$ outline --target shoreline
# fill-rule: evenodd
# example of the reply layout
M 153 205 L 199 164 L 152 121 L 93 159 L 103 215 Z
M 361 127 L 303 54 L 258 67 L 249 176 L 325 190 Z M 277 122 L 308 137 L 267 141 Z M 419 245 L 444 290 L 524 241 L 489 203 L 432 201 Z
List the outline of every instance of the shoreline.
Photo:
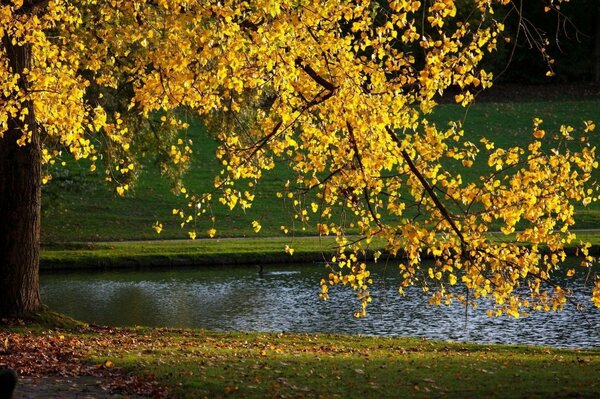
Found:
M 151 268 L 205 267 L 218 266 L 236 266 L 265 264 L 289 264 L 325 262 L 335 253 L 335 241 L 330 237 L 325 238 L 315 237 L 299 237 L 292 239 L 288 237 L 272 237 L 270 238 L 234 238 L 194 240 L 138 241 L 80 243 L 67 243 L 61 246 L 42 247 L 40 266 L 41 272 L 72 270 L 115 270 L 120 269 L 135 270 Z M 383 249 L 383 243 L 376 243 L 365 254 L 365 260 L 372 261 L 374 251 Z M 589 249 L 589 255 L 600 256 L 600 244 L 595 241 Z M 579 248 L 575 245 L 569 245 L 564 249 L 568 256 L 577 256 Z M 286 245 L 295 248 L 293 254 L 286 253 Z M 433 259 L 432 254 L 422 253 L 422 259 Z M 600 231 L 592 231 L 592 235 L 600 241 Z M 400 253 L 396 258 L 402 258 Z

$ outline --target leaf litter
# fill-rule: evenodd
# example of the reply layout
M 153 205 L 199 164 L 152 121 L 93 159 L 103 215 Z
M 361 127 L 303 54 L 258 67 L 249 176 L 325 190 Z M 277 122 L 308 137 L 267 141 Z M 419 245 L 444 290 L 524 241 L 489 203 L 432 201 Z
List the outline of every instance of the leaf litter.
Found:
M 115 367 L 112 361 L 108 358 L 98 363 L 92 364 L 85 360 L 92 354 L 112 348 L 131 350 L 144 341 L 143 337 L 135 336 L 127 329 L 113 329 L 95 326 L 88 326 L 79 331 L 80 335 L 74 336 L 60 330 L 50 330 L 39 332 L 13 332 L 0 330 L 0 368 L 9 367 L 15 369 L 20 377 L 19 389 L 25 390 L 21 397 L 37 397 L 27 395 L 36 384 L 47 385 L 41 388 L 47 391 L 56 391 L 60 385 L 65 389 L 56 395 L 64 395 L 83 383 L 81 390 L 91 390 L 90 385 L 97 385 L 97 392 L 105 392 L 111 398 L 110 394 L 123 394 L 129 397 L 166 398 L 170 398 L 170 390 L 160 386 L 150 375 L 142 377 L 130 374 L 121 368 Z M 83 396 L 72 397 L 95 397 L 99 396 Z

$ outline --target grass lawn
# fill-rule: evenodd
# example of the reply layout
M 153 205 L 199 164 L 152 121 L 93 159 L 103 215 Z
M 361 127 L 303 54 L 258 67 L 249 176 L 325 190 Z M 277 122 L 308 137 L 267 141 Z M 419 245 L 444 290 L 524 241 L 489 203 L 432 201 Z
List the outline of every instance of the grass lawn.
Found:
M 118 350 L 95 357 L 96 363 L 110 356 L 117 365 L 136 372 L 142 371 L 155 375 L 159 382 L 174 387 L 176 396 L 181 398 L 214 397 L 265 398 L 274 397 L 383 398 L 480 397 L 525 398 L 593 397 L 600 394 L 600 381 L 596 378 L 600 370 L 600 351 L 566 351 L 540 348 L 485 346 L 445 343 L 414 339 L 378 338 L 305 334 L 214 333 L 202 331 L 172 332 L 168 331 L 150 331 L 150 336 L 161 337 L 160 341 L 155 341 L 139 356 L 137 351 Z
M 59 244 L 44 247 L 41 256 L 43 270 L 64 269 L 144 267 L 163 267 L 183 265 L 187 266 L 206 265 L 264 264 L 273 263 L 277 264 L 322 261 L 328 261 L 336 251 L 337 245 L 333 237 L 262 237 L 185 240 L 150 241 L 101 242 Z M 577 233 L 577 239 L 571 248 L 578 246 L 580 241 L 592 243 L 591 255 L 600 255 L 600 232 L 581 231 Z M 383 250 L 385 242 L 377 238 L 369 245 L 372 251 Z M 492 236 L 495 241 L 510 241 L 512 236 L 506 236 L 498 233 Z M 286 246 L 293 248 L 295 252 L 291 255 L 285 252 Z
M 42 253 L 42 268 L 49 269 L 58 267 L 62 269 L 71 267 L 76 269 L 85 268 L 133 266 L 165 266 L 181 264 L 192 265 L 230 265 L 238 263 L 253 264 L 300 262 L 325 260 L 327 255 L 335 252 L 336 243 L 333 238 L 305 237 L 272 237 L 263 238 L 195 240 L 149 241 L 100 243 L 60 244 L 56 247 L 46 247 Z M 295 250 L 291 256 L 284 251 L 287 245 Z
M 173 208 L 180 208 L 184 202 L 170 192 L 168 183 L 161 179 L 158 169 L 148 162 L 133 193 L 125 198 L 119 198 L 103 183 L 100 176 L 92 176 L 83 163 L 69 163 L 67 167 L 56 172 L 53 182 L 44 188 L 42 235 L 44 244 L 74 242 L 187 238 L 187 230 L 180 230 L 178 219 L 170 213 Z M 466 133 L 470 140 L 478 144 L 480 137 L 486 136 L 502 147 L 526 144 L 531 138 L 531 121 L 534 115 L 545 120 L 544 126 L 548 132 L 556 132 L 561 123 L 571 124 L 576 127 L 581 127 L 584 120 L 600 120 L 600 100 L 560 101 L 509 103 L 478 103 L 467 110 L 455 105 L 440 105 L 430 119 L 443 126 L 450 120 L 457 119 L 463 120 Z M 310 224 L 305 230 L 300 226 L 294 225 L 289 206 L 274 195 L 292 175 L 290 171 L 280 166 L 266 175 L 257 188 L 257 198 L 252 209 L 245 213 L 215 205 L 213 211 L 217 221 L 215 226 L 220 237 L 268 237 L 281 235 L 280 226 L 285 225 L 293 229 L 295 236 L 313 234 Z M 195 160 L 187 179 L 188 186 L 199 193 L 212 188 L 212 178 L 219 169 L 214 157 L 216 144 L 196 123 L 189 133 L 194 139 Z M 585 208 L 577 208 L 578 223 L 576 228 L 591 228 L 600 227 L 600 203 L 593 203 Z M 474 168 L 466 169 L 463 175 L 466 181 L 478 178 L 481 165 L 476 164 Z M 206 220 L 196 227 L 200 237 L 205 237 L 212 224 Z M 164 230 L 160 236 L 153 231 L 152 224 L 158 220 L 164 223 Z M 255 219 L 263 225 L 259 234 L 253 233 L 251 223 Z
M 19 370 L 27 368 L 32 374 L 55 367 L 65 373 L 84 370 L 79 364 L 92 364 L 92 370 L 106 368 L 113 370 L 110 380 L 131 381 L 130 375 L 145 376 L 170 389 L 173 396 L 178 398 L 219 397 L 246 398 L 304 398 L 308 397 L 347 398 L 491 398 L 595 398 L 600 396 L 600 350 L 567 350 L 539 347 L 464 344 L 405 338 L 380 338 L 317 334 L 215 332 L 202 330 L 137 328 L 131 329 L 71 326 L 59 328 L 45 324 L 14 327 L 0 327 L 0 338 L 4 344 L 3 358 Z M 48 365 L 31 363 L 39 349 L 48 356 Z M 60 359 L 71 359 L 67 364 Z

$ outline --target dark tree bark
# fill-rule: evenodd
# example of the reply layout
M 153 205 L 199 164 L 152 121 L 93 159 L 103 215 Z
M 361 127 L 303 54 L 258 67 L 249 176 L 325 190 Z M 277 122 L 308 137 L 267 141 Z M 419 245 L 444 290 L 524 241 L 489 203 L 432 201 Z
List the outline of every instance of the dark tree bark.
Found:
M 22 106 L 28 108 L 29 113 L 22 121 L 18 118 L 9 118 L 8 130 L 0 140 L 0 316 L 23 316 L 42 309 L 39 286 L 40 217 L 41 213 L 41 146 L 38 126 L 35 121 L 33 103 L 27 100 Z M 27 92 L 29 85 L 22 72 L 31 65 L 31 48 L 27 45 L 13 44 L 9 36 L 4 36 L 2 44 L 12 72 L 21 76 L 18 83 L 21 92 Z M 31 136 L 26 145 L 20 147 L 16 141 L 21 137 L 24 124 L 28 125 Z
M 594 83 L 600 83 L 600 5 L 598 5 L 596 9 L 595 23 L 594 42 Z

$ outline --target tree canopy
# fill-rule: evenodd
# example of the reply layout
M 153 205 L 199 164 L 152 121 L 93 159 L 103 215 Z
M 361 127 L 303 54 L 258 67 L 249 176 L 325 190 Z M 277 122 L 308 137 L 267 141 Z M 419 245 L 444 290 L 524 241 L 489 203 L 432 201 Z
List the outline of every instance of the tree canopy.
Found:
M 597 165 L 593 121 L 583 121 L 579 127 L 563 126 L 556 132 L 546 132 L 538 118 L 520 147 L 498 148 L 488 140 L 475 143 L 465 140 L 460 122 L 438 127 L 427 118 L 443 96 L 468 107 L 478 92 L 491 86 L 494 76 L 480 66 L 505 38 L 503 19 L 518 7 L 509 0 L 351 1 L 336 0 L 230 1 L 140 0 L 130 1 L 59 0 L 49 1 L 0 1 L 0 37 L 2 41 L 0 116 L 0 137 L 16 130 L 18 146 L 30 146 L 33 136 L 41 136 L 42 164 L 54 163 L 67 151 L 76 159 L 88 158 L 94 171 L 100 165 L 121 195 L 125 193 L 138 170 L 140 154 L 158 150 L 167 171 L 183 171 L 192 155 L 181 114 L 185 111 L 219 121 L 220 158 L 224 171 L 215 178 L 215 192 L 193 193 L 178 185 L 187 205 L 176 211 L 190 226 L 190 237 L 196 237 L 193 220 L 207 216 L 206 209 L 216 202 L 232 207 L 250 208 L 260 176 L 279 162 L 288 162 L 298 177 L 284 186 L 278 195 L 292 201 L 298 220 L 318 219 L 318 234 L 336 236 L 341 250 L 329 263 L 330 275 L 322 281 L 322 298 L 327 298 L 330 285 L 347 284 L 355 290 L 362 306 L 356 315 L 363 315 L 369 300 L 370 271 L 362 255 L 373 238 L 384 238 L 388 252 L 398 255 L 402 289 L 419 283 L 436 304 L 490 298 L 497 313 L 518 317 L 522 311 L 560 309 L 570 292 L 552 283 L 551 277 L 565 258 L 564 245 L 573 241 L 574 203 L 588 204 L 599 199 L 591 176 Z M 32 55 L 28 65 L 17 65 L 11 55 L 14 49 L 24 49 Z M 483 176 L 477 181 L 464 181 L 461 172 L 478 164 Z M 516 238 L 508 243 L 495 240 L 488 233 L 497 229 Z M 582 266 L 590 268 L 593 260 L 584 244 Z M 592 301 L 600 307 L 600 280 L 596 280 Z M 425 254 L 435 256 L 435 265 L 424 267 L 421 261 Z M 358 238 L 346 235 L 350 222 L 358 232 Z M 547 2 L 549 11 L 561 4 L 556 0 Z M 316 192 L 316 200 L 306 201 L 307 192 Z M 460 293 L 451 287 L 463 283 Z

